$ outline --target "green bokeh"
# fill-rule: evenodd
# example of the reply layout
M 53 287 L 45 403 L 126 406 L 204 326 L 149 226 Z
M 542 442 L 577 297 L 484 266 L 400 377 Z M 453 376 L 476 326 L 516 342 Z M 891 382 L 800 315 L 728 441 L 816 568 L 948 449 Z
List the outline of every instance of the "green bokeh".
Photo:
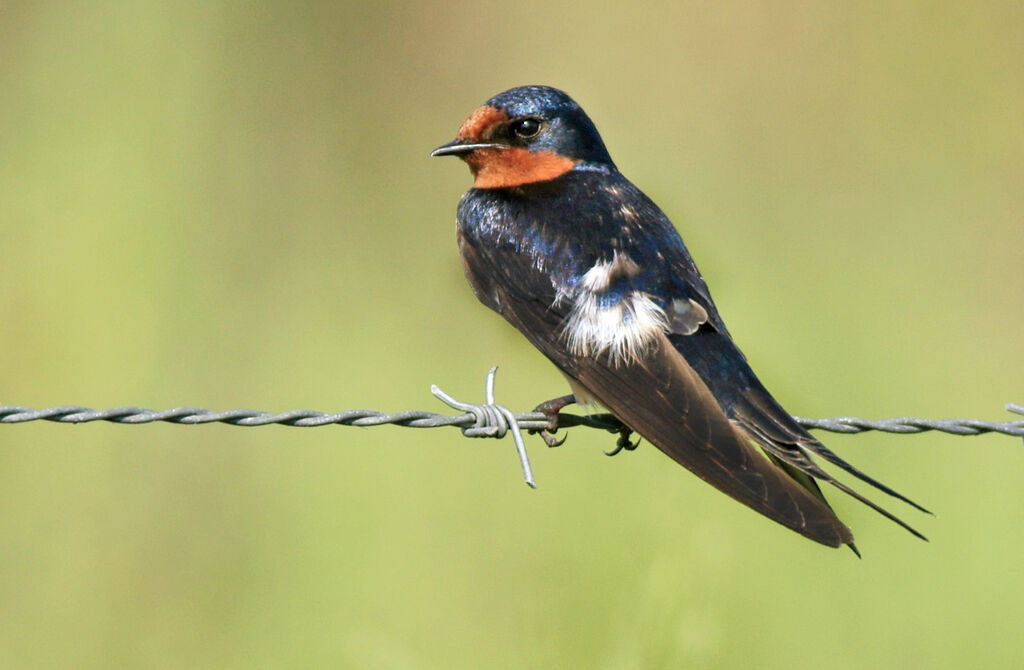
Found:
M 621 169 L 670 213 L 700 264 L 730 328 L 767 385 L 794 414 L 1004 418 L 1003 402 L 1024 402 L 1024 56 L 1021 3 L 965 3 L 952 7 L 921 3 L 666 3 L 634 7 L 570 2 L 372 4 L 181 2 L 6 3 L 0 10 L 0 403 L 43 407 L 57 404 L 340 409 L 442 409 L 427 392 L 432 382 L 465 399 L 481 398 L 484 371 L 499 363 L 498 400 L 520 410 L 565 391 L 561 377 L 510 328 L 474 300 L 462 277 L 452 226 L 456 201 L 471 179 L 458 161 L 427 158 L 480 102 L 513 84 L 544 83 L 565 88 L 590 111 Z M 1005 437 L 829 436 L 834 450 L 939 513 L 935 520 L 904 511 L 933 541 L 923 544 L 855 502 L 832 496 L 866 557 L 823 549 L 768 522 L 702 484 L 651 448 L 606 460 L 610 437 L 578 429 L 558 451 L 529 441 L 540 490 L 522 485 L 511 441 L 470 441 L 453 430 L 32 424 L 0 427 L 0 667 L 302 667 L 407 668 L 564 667 L 1022 667 L 1024 472 L 1020 441 Z

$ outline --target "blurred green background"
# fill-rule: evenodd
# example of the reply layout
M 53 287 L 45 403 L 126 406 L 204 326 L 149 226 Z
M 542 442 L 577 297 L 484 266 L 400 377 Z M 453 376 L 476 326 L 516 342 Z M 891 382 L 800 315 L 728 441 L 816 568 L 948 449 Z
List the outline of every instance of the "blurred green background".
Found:
M 794 414 L 1008 418 L 1003 403 L 1024 401 L 1024 56 L 1021 3 L 722 3 L 440 2 L 414 3 L 14 2 L 0 7 L 0 400 L 3 404 L 344 410 L 445 409 L 427 393 L 431 382 L 466 400 L 482 399 L 484 372 L 499 363 L 498 401 L 521 411 L 566 390 L 560 375 L 501 319 L 478 304 L 463 280 L 452 225 L 458 196 L 471 184 L 465 165 L 428 157 L 479 103 L 510 86 L 540 82 L 567 89 L 594 118 L 620 168 L 666 210 L 686 238 L 733 333 L 768 386 Z M 487 667 L 1020 667 L 1024 660 L 1024 485 L 1022 442 L 1005 436 L 828 436 L 827 443 L 854 463 L 938 512 L 935 519 L 893 506 L 933 540 L 924 544 L 849 498 L 831 497 L 856 534 L 865 559 L 815 546 L 716 493 L 650 447 L 608 460 L 613 437 L 577 428 L 557 451 L 529 440 L 539 491 L 523 486 L 511 441 L 468 441 L 452 430 L 131 425 L 0 425 L 0 667 L 210 667 L 482 668 Z

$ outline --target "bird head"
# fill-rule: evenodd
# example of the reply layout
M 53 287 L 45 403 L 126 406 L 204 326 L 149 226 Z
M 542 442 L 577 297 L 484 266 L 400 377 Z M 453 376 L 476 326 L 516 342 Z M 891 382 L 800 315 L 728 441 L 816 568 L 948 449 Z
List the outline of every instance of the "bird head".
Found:
M 456 155 L 466 161 L 475 176 L 474 187 L 479 188 L 502 188 L 557 179 L 581 163 L 598 164 L 615 167 L 593 123 L 579 105 L 561 90 L 540 86 L 525 86 L 511 89 L 495 96 L 471 114 L 457 133 L 456 139 L 434 150 L 432 156 Z

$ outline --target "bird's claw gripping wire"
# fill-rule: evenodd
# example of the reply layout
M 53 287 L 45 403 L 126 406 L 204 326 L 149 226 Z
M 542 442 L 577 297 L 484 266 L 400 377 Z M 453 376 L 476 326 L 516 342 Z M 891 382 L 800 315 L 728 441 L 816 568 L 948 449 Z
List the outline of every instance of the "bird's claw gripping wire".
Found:
M 443 391 L 437 385 L 432 385 L 431 392 L 443 402 L 453 408 L 473 414 L 475 421 L 472 425 L 462 429 L 463 434 L 469 437 L 491 437 L 500 438 L 511 431 L 516 447 L 525 481 L 532 489 L 536 487 L 522 435 L 520 424 L 513 412 L 503 406 L 494 403 L 494 383 L 497 367 L 492 367 L 487 375 L 485 390 L 485 404 L 481 405 L 460 402 Z
M 537 406 L 533 411 L 545 415 L 548 424 L 543 428 L 530 430 L 530 434 L 539 434 L 547 446 L 551 448 L 560 446 L 566 442 L 567 435 L 558 440 L 553 434 L 558 431 L 560 422 L 559 412 L 567 406 L 576 402 L 575 396 L 571 394 L 549 400 Z

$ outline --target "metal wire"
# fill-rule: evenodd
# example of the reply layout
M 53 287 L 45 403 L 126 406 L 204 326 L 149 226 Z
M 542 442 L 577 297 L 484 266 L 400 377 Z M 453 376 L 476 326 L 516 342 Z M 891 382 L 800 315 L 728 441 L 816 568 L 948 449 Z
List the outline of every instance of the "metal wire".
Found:
M 973 419 L 957 419 L 933 420 L 916 417 L 901 417 L 878 420 L 872 420 L 850 417 L 839 417 L 816 419 L 793 417 L 796 421 L 806 428 L 824 430 L 839 433 L 859 433 L 869 431 L 879 431 L 903 434 L 937 431 L 957 435 L 976 435 L 993 432 L 1016 436 L 1024 436 L 1024 421 L 989 422 Z M 1024 415 L 1024 407 L 1007 403 L 1006 410 Z
M 157 422 L 193 425 L 197 424 L 220 423 L 241 426 L 261 426 L 273 424 L 301 427 L 336 425 L 367 427 L 385 425 L 424 428 L 447 426 L 461 427 L 468 437 L 502 437 L 509 428 L 508 422 L 503 423 L 488 410 L 493 403 L 482 405 L 461 403 L 453 408 L 466 410 L 462 415 L 445 415 L 427 411 L 414 410 L 392 413 L 361 409 L 332 413 L 309 410 L 295 410 L 277 413 L 248 409 L 236 409 L 217 412 L 196 407 L 182 407 L 165 410 L 155 410 L 137 407 L 122 407 L 100 410 L 71 405 L 39 409 L 10 405 L 0 405 L 0 424 L 14 424 L 41 420 L 73 424 L 101 421 L 125 424 L 143 424 Z M 856 433 L 875 431 L 904 434 L 934 431 L 958 435 L 972 435 L 995 433 L 1024 437 L 1024 420 L 993 422 L 970 419 L 933 420 L 916 417 L 901 417 L 877 420 L 849 417 L 835 417 L 818 419 L 794 417 L 804 428 L 841 433 Z M 559 427 L 585 426 L 615 431 L 621 426 L 606 414 L 585 415 L 559 414 Z M 547 426 L 546 416 L 537 412 L 510 413 L 521 429 L 540 430 Z M 1008 411 L 1024 415 L 1024 405 L 1007 404 Z
M 539 412 L 514 412 L 494 402 L 495 366 L 487 374 L 484 404 L 464 403 L 450 396 L 435 385 L 431 387 L 432 393 L 449 406 L 464 413 L 455 416 L 415 410 L 389 414 L 377 411 L 356 409 L 338 413 L 298 410 L 276 413 L 245 409 L 216 412 L 202 408 L 184 407 L 165 410 L 153 410 L 136 407 L 123 407 L 101 410 L 78 406 L 58 406 L 39 410 L 18 406 L 0 406 L 0 424 L 16 424 L 41 420 L 73 424 L 101 421 L 125 424 L 164 422 L 189 425 L 219 423 L 241 426 L 263 426 L 273 424 L 301 427 L 337 425 L 366 427 L 384 425 L 424 428 L 456 425 L 466 437 L 501 437 L 512 432 L 524 478 L 529 486 L 536 488 L 521 431 L 541 431 L 548 427 L 548 416 Z M 931 420 L 917 417 L 901 417 L 877 420 L 848 417 L 816 419 L 794 417 L 804 428 L 842 433 L 856 433 L 875 431 L 903 434 L 937 431 L 957 435 L 975 435 L 995 432 L 1024 438 L 1024 421 L 987 422 L 974 419 Z M 558 428 L 585 426 L 618 432 L 624 427 L 614 416 L 607 414 L 579 415 L 559 413 Z M 1024 416 L 1024 405 L 1006 404 L 1008 411 Z

